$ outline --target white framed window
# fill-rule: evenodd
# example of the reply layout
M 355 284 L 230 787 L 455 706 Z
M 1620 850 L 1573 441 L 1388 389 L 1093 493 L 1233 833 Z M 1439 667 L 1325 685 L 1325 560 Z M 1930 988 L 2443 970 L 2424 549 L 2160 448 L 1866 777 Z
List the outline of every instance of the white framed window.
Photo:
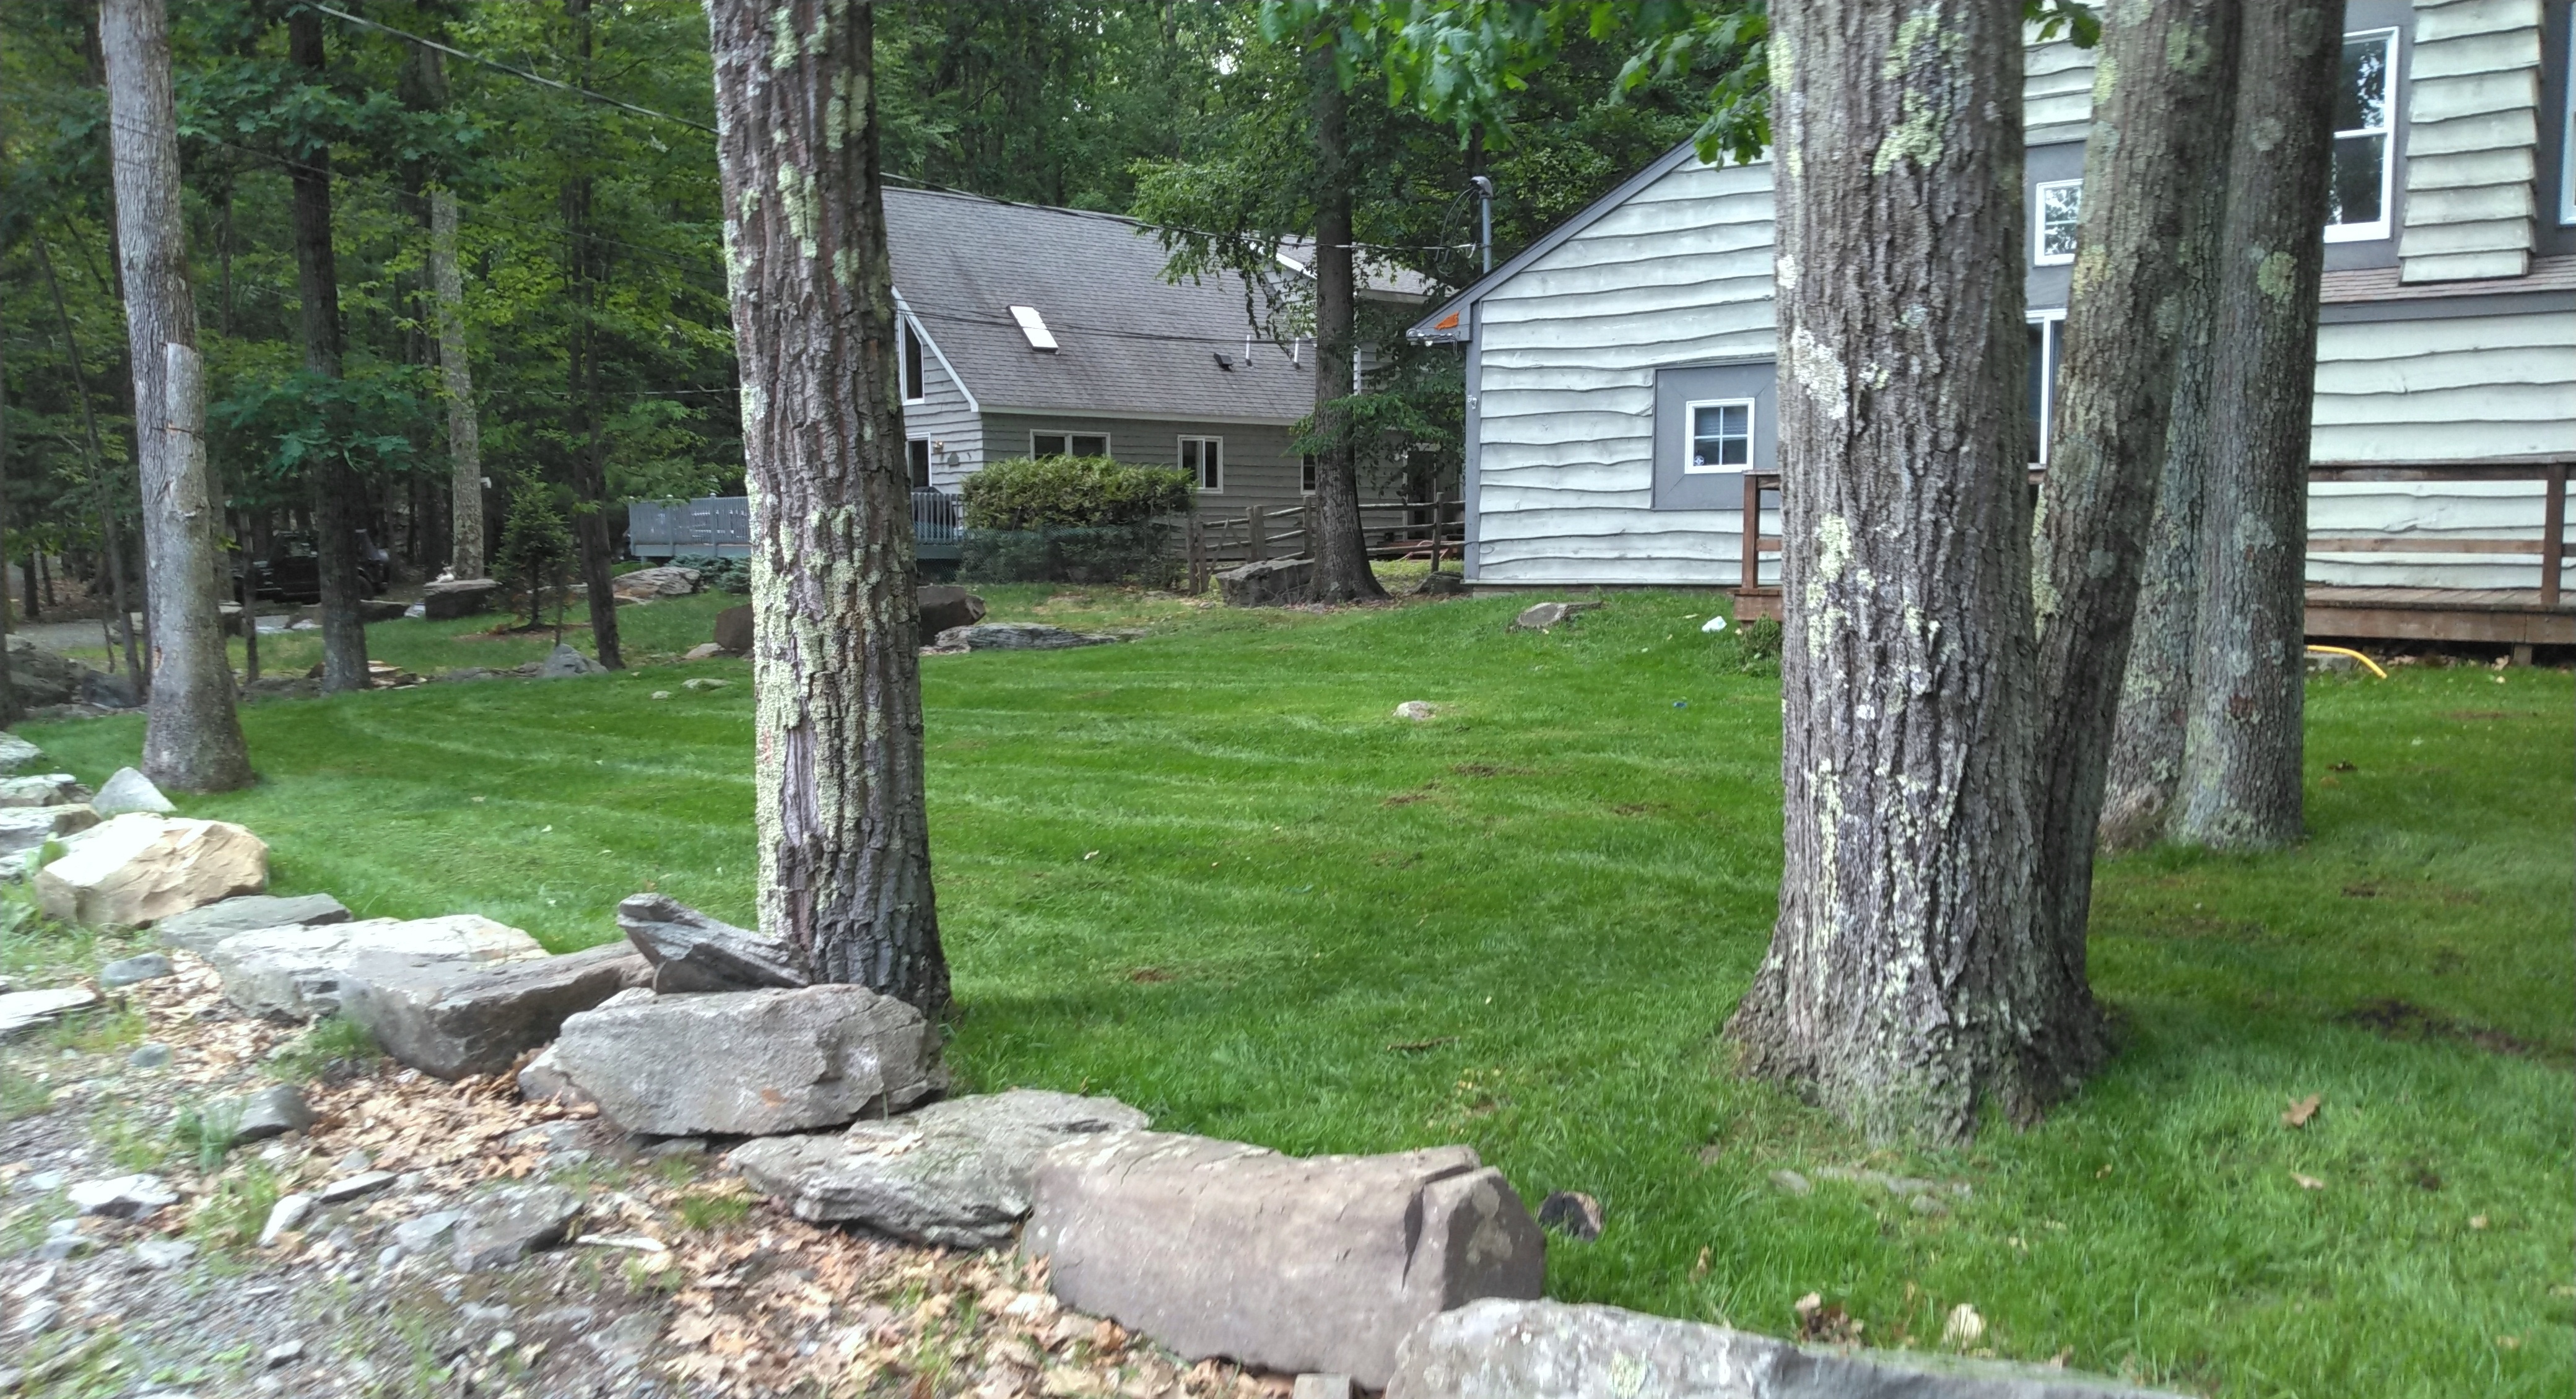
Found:
M 1750 468 L 1755 424 L 1755 403 L 1753 399 L 1698 400 L 1686 404 L 1683 415 L 1683 469 L 1685 474 L 1739 472 Z
M 910 486 L 914 491 L 931 487 L 932 445 L 928 439 L 910 439 L 907 443 L 907 456 Z
M 2328 242 L 2380 240 L 2391 236 L 2394 162 L 2393 128 L 2397 89 L 2398 30 L 2392 28 L 2345 35 L 2343 43 L 2341 74 L 2336 94 L 2329 206 L 2325 236 Z
M 1223 490 L 1223 438 L 1185 436 L 1178 439 L 1178 461 L 1182 470 L 1190 474 L 1198 491 L 1220 494 Z
M 1054 456 L 1111 457 L 1110 440 L 1107 435 L 1063 432 L 1032 431 L 1030 456 L 1040 458 Z
M 2041 266 L 2070 264 L 2074 259 L 2080 210 L 2081 179 L 2038 183 L 2035 189 L 2033 263 Z
M 2066 311 L 2060 309 L 2034 312 L 2029 319 L 2029 346 L 2027 366 L 2029 409 L 2033 431 L 2029 459 L 2032 464 L 2043 466 L 2047 463 L 2059 369 L 2065 354 Z
M 902 324 L 900 339 L 900 351 L 903 400 L 908 403 L 919 402 L 926 398 L 926 377 L 923 346 L 916 328 L 907 318 Z

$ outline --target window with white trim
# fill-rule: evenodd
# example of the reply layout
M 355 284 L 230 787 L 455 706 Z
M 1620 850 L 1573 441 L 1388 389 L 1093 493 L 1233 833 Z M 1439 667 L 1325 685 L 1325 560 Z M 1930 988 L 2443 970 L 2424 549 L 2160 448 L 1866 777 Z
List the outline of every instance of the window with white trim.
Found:
M 907 443 L 907 455 L 910 487 L 916 491 L 931 487 L 932 445 L 928 439 L 910 439 Z
M 2326 240 L 2331 242 L 2381 239 L 2390 236 L 2394 165 L 2393 119 L 2395 106 L 2398 33 L 2394 28 L 2344 36 L 2340 81 L 2336 93 Z
M 1178 459 L 1181 469 L 1190 474 L 1198 490 L 1220 494 L 1223 490 L 1223 439 L 1216 437 L 1180 437 L 1178 441 Z
M 926 397 L 926 379 L 923 361 L 923 345 L 915 327 L 907 320 L 903 322 L 900 345 L 903 398 L 905 402 L 920 402 Z
M 1317 490 L 1317 458 L 1312 454 L 1302 454 L 1301 459 L 1301 493 L 1312 494 Z
M 1755 406 L 1753 399 L 1697 400 L 1684 405 L 1684 474 L 1715 473 L 1744 470 L 1751 464 Z
M 2082 180 L 2040 182 L 2036 187 L 2034 203 L 2034 244 L 2033 261 L 2035 265 L 2063 265 L 2073 262 L 2076 249 Z
M 2065 354 L 2065 310 L 2040 311 L 2029 320 L 2029 344 L 2027 365 L 2028 401 L 2033 434 L 2028 459 L 2034 466 L 2047 464 L 2059 370 Z
M 1058 456 L 1093 457 L 1107 457 L 1111 455 L 1109 438 L 1105 435 L 1058 432 L 1033 432 L 1031 436 L 1031 456 L 1038 458 Z

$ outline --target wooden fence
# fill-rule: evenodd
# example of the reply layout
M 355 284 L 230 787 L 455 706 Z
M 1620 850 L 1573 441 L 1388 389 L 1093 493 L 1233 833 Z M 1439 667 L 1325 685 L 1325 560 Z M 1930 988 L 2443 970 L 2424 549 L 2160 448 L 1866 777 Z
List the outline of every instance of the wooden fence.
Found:
M 1314 505 L 1311 498 L 1302 507 L 1250 507 L 1238 513 L 1197 512 L 1181 523 L 1187 564 L 1187 592 L 1205 593 L 1215 573 L 1246 563 L 1311 555 Z M 1464 513 L 1457 499 L 1436 499 L 1424 502 L 1362 502 L 1359 508 L 1363 535 L 1371 558 L 1394 559 L 1463 559 Z

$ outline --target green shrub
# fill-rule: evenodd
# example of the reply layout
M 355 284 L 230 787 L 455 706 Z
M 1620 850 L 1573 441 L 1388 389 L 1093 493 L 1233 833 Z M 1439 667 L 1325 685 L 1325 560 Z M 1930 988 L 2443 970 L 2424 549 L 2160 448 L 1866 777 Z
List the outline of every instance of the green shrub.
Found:
M 669 560 L 670 565 L 697 569 L 701 572 L 700 587 L 706 591 L 720 591 L 735 594 L 748 594 L 751 586 L 749 558 L 687 555 L 674 557 Z
M 1190 476 L 1179 469 L 1124 464 L 1098 457 L 1015 458 L 990 464 L 966 479 L 963 486 L 964 524 L 967 528 L 1010 531 L 1143 525 L 1160 516 L 1189 513 L 1194 498 Z

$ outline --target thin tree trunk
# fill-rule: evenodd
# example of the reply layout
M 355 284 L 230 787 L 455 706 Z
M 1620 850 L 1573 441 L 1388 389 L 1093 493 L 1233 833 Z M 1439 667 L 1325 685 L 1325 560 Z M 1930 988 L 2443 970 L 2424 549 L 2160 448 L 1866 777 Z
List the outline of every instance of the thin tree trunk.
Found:
M 1347 99 L 1339 80 L 1333 48 L 1328 40 L 1308 60 L 1313 74 L 1319 197 L 1314 247 L 1316 354 L 1315 428 L 1323 449 L 1318 453 L 1313 515 L 1318 529 L 1307 545 L 1313 558 L 1312 597 L 1329 602 L 1385 597 L 1368 561 L 1358 505 L 1355 443 L 1337 401 L 1353 395 L 1356 357 L 1356 292 L 1350 162 L 1347 135 Z
M 709 6 L 734 319 L 743 386 L 745 460 L 752 486 L 760 929 L 797 945 L 819 978 L 860 982 L 937 1015 L 948 1003 L 949 979 L 937 925 L 925 818 L 914 552 L 894 350 L 892 292 L 881 195 L 871 54 L 873 6 L 826 0 L 713 0 Z
M 2207 170 L 2225 164 L 2240 0 L 2132 0 L 2108 8 L 2094 94 L 2068 324 L 2068 351 L 2037 530 L 2034 587 L 2039 635 L 2040 740 L 2036 750 L 2041 914 L 2072 984 L 2085 985 L 2086 931 L 2106 772 L 2168 429 L 2179 342 L 2201 283 L 2192 261 L 2203 252 L 2190 238 Z
M 568 358 L 569 386 L 568 411 L 572 417 L 570 482 L 575 498 L 572 522 L 597 658 L 605 668 L 623 669 L 615 594 L 612 585 L 613 542 L 608 520 L 598 307 L 604 246 L 591 236 L 593 182 L 583 163 L 585 152 L 574 151 L 574 168 L 562 191 L 572 312 L 575 319 Z M 586 85 L 593 51 L 593 24 L 589 0 L 565 0 L 575 24 L 577 76 Z
M 363 591 L 354 538 L 360 521 L 362 485 L 351 467 L 335 449 L 313 468 L 310 479 L 318 559 L 324 694 L 366 689 L 370 682 L 366 638 L 360 606 Z M 292 175 L 292 217 L 306 367 L 314 373 L 336 381 L 342 374 L 342 340 L 332 223 L 331 156 L 327 143 L 298 152 Z M 327 58 L 320 15 L 309 9 L 296 9 L 288 16 L 290 58 L 314 84 L 322 81 Z
M 438 327 L 440 364 L 446 399 L 452 474 L 451 568 L 457 578 L 481 578 L 486 572 L 482 474 L 479 426 L 462 312 L 462 287 L 458 256 L 458 207 L 454 192 L 442 188 L 431 194 L 430 262 Z
M 157 784 L 186 791 L 230 790 L 253 778 L 237 712 L 219 611 L 218 570 L 204 443 L 204 384 L 187 263 L 168 24 L 164 0 L 104 0 L 100 30 L 110 97 L 112 162 L 135 409 L 134 434 L 138 461 L 153 655 L 142 769 Z
M 2303 817 L 2304 579 L 2307 497 L 2320 280 L 2335 96 L 2341 68 L 2342 0 L 2277 0 L 2248 7 L 2217 308 L 2210 409 L 2211 459 L 2201 536 L 2201 584 L 2184 770 L 2173 835 L 2185 844 L 2241 851 L 2282 847 L 2300 838 Z
M 14 680 L 14 664 L 7 637 L 11 619 L 6 581 L 5 548 L 0 548 L 0 726 L 15 722 L 20 715 Z M 6 331 L 5 298 L 0 298 L 0 544 L 5 542 L 7 523 L 7 488 L 10 447 L 7 410 Z M 35 617 L 34 578 L 31 568 L 26 577 L 26 604 L 29 620 Z M 5 132 L 0 132 L 0 151 L 7 150 Z
M 2021 256 L 2021 10 L 2018 0 L 1939 0 L 1905 9 L 1862 0 L 1816 0 L 1775 10 L 1773 34 L 1783 348 L 1780 441 L 1785 472 L 1784 868 L 1779 919 L 1768 955 L 1727 1030 L 1751 1072 L 1785 1083 L 1875 1136 L 1965 1137 L 1989 1103 L 2022 1120 L 2071 1091 L 2103 1053 L 2096 1006 L 2036 925 L 2031 787 L 2036 731 Z
M 59 324 L 81 412 L 89 472 L 100 517 L 103 550 L 116 626 L 106 631 L 111 640 L 121 636 L 134 699 L 141 703 L 143 681 L 124 577 L 122 540 L 107 476 L 107 468 L 74 324 L 69 316 L 45 238 L 39 230 L 33 239 Z
M 244 685 L 257 682 L 260 677 L 258 624 L 259 615 L 256 582 L 248 563 L 250 559 L 248 517 L 237 515 L 235 530 L 244 565 L 235 579 L 245 656 Z

